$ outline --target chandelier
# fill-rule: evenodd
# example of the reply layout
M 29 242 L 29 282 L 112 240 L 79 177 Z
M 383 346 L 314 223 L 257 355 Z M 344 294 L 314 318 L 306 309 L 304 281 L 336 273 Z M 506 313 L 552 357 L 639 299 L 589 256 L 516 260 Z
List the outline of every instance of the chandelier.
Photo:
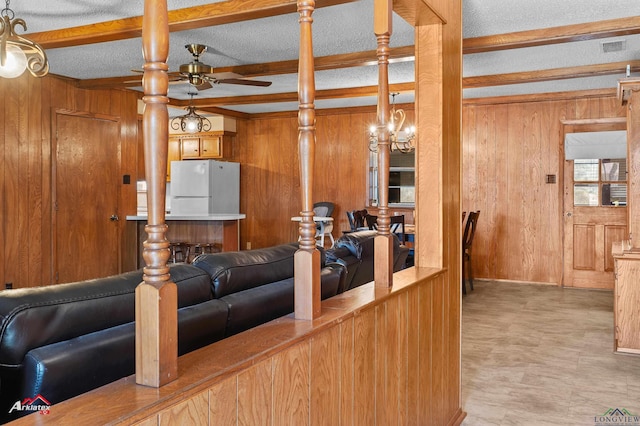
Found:
M 28 39 L 18 36 L 14 31 L 19 24 L 26 31 L 27 28 L 26 23 L 23 19 L 15 18 L 15 13 L 9 6 L 11 0 L 6 0 L 6 7 L 0 11 L 0 77 L 9 78 L 16 78 L 23 74 L 27 68 L 34 77 L 42 77 L 47 74 L 49 70 L 49 66 L 46 55 L 42 47 Z
M 204 131 L 209 131 L 211 128 L 211 122 L 205 117 L 200 115 L 195 112 L 195 107 L 191 105 L 194 93 L 188 93 L 191 97 L 189 106 L 185 108 L 187 112 L 185 115 L 176 117 L 171 120 L 171 128 L 174 130 L 180 130 L 186 133 L 196 133 Z
M 395 96 L 400 93 L 392 93 L 392 107 L 390 112 L 389 135 L 390 151 L 398 151 L 402 153 L 409 153 L 415 151 L 415 134 L 416 130 L 415 126 L 408 126 L 402 129 L 406 116 L 405 112 L 401 109 L 395 109 Z M 369 129 L 369 148 L 371 152 L 377 152 L 378 146 L 378 140 L 377 127 L 372 124 Z

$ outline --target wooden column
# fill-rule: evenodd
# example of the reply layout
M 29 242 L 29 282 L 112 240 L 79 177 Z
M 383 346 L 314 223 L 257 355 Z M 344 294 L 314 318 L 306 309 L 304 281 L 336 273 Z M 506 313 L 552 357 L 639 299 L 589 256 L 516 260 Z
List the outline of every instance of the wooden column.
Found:
M 294 300 L 295 318 L 300 319 L 310 320 L 319 316 L 321 308 L 320 285 L 320 254 L 316 247 L 315 237 L 316 227 L 313 217 L 313 183 L 315 156 L 315 93 L 314 62 L 312 40 L 312 14 L 315 8 L 315 0 L 298 0 L 298 6 L 300 30 L 299 65 L 298 72 L 299 112 L 298 116 L 299 128 L 298 144 L 299 148 L 302 210 L 299 214 L 303 217 L 299 227 L 300 241 L 299 249 L 294 256 Z
M 640 248 L 640 78 L 627 78 L 618 82 L 618 98 L 627 108 L 627 182 L 628 186 L 627 191 L 627 221 L 629 237 L 632 248 Z
M 378 74 L 377 132 L 378 136 L 378 196 L 379 210 L 377 222 L 378 226 L 378 234 L 374 240 L 375 258 L 374 277 L 375 285 L 379 287 L 390 287 L 393 283 L 393 236 L 390 232 L 390 221 L 388 205 L 388 197 L 390 150 L 388 125 L 390 116 L 388 71 L 390 50 L 389 43 L 392 32 L 392 0 L 374 0 L 374 30 L 377 40 Z
M 416 174 L 416 181 L 420 189 L 416 194 L 416 221 L 415 266 L 445 266 L 445 229 L 443 220 L 444 198 L 444 178 L 443 174 L 445 163 L 444 151 L 445 143 L 443 139 L 444 126 L 443 105 L 442 24 L 416 26 L 415 38 L 416 58 L 416 85 L 415 96 L 418 137 L 415 159 L 417 167 Z M 449 244 L 455 244 L 458 248 L 461 243 L 459 219 L 454 224 L 447 228 Z M 459 187 L 451 186 L 447 195 L 455 199 L 451 206 L 454 210 L 450 212 L 451 217 L 459 218 Z M 452 163 L 446 165 L 452 174 L 459 171 L 459 147 L 458 153 L 446 159 Z M 450 267 L 459 270 L 461 255 L 457 254 L 450 259 Z M 459 140 L 453 135 L 448 143 L 452 145 L 459 144 Z
M 169 243 L 166 238 L 165 209 L 166 178 L 168 143 L 168 88 L 167 61 L 169 46 L 168 10 L 166 0 L 145 0 L 142 38 L 145 63 L 143 81 L 145 107 L 142 125 L 146 176 L 148 184 L 147 200 L 148 206 L 148 223 L 145 228 L 149 238 L 143 243 L 143 257 L 147 266 L 143 269 L 143 281 L 136 289 L 136 383 L 144 385 L 158 387 L 177 379 L 177 287 L 171 280 L 167 263 L 169 256 Z

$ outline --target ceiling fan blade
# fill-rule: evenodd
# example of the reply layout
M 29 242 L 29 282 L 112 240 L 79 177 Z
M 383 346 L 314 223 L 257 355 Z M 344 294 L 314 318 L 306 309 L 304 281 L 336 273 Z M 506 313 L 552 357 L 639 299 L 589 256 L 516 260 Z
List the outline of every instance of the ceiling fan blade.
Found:
M 207 81 L 206 81 L 202 83 L 194 86 L 198 91 L 206 90 L 211 88 L 213 87 L 211 83 Z
M 215 80 L 222 80 L 237 79 L 241 79 L 245 78 L 245 76 L 237 73 L 229 72 L 218 72 L 216 73 L 210 73 L 206 76 Z
M 255 86 L 266 87 L 270 86 L 273 82 L 266 81 L 262 81 L 246 79 L 233 78 L 231 79 L 226 79 L 216 80 L 216 83 L 225 84 L 231 84 L 244 85 Z
M 246 79 L 243 75 L 231 72 L 221 72 L 217 73 L 214 73 L 206 75 L 216 83 L 227 84 L 231 84 L 246 85 L 266 87 L 271 85 L 273 83 L 266 81 L 262 81 L 256 80 Z

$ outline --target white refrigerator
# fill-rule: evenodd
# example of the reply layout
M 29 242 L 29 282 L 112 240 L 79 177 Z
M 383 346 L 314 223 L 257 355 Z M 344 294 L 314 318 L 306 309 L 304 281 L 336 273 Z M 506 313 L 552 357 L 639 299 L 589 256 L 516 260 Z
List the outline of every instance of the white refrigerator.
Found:
M 171 162 L 171 215 L 192 215 L 239 214 L 240 184 L 240 163 L 210 160 L 185 160 Z

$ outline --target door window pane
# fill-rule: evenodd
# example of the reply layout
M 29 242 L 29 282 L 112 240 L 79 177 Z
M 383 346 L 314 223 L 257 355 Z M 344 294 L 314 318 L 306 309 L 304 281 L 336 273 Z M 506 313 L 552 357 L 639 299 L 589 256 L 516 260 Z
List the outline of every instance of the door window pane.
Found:
M 601 175 L 602 173 L 601 180 L 604 181 L 610 181 L 614 182 L 619 181 L 626 181 L 626 159 L 603 159 L 602 162 Z
M 599 178 L 598 170 L 599 164 L 599 159 L 575 159 L 574 162 L 574 181 L 589 182 L 598 182 Z
M 574 206 L 599 206 L 598 187 L 600 186 L 596 183 L 597 184 L 574 184 Z M 597 172 L 597 166 L 596 169 Z
M 605 206 L 613 205 L 614 206 L 622 206 L 626 205 L 627 199 L 627 184 L 602 184 L 602 205 Z

